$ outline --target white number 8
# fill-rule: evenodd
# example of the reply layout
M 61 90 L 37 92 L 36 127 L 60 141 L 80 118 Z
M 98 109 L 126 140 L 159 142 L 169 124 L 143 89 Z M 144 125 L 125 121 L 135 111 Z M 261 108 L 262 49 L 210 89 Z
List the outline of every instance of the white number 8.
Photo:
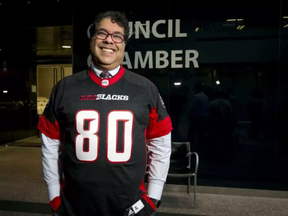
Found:
M 133 145 L 132 136 L 134 116 L 131 111 L 112 111 L 108 114 L 107 131 L 107 140 L 106 144 L 107 148 L 107 160 L 113 163 L 122 162 L 126 162 L 130 160 Z M 98 156 L 99 146 L 99 138 L 98 133 L 99 129 L 100 121 L 99 113 L 95 110 L 81 110 L 76 115 L 76 130 L 78 134 L 75 139 L 75 145 L 76 157 L 81 161 L 89 161 L 91 162 L 97 160 Z M 124 124 L 124 129 L 123 136 L 124 140 L 122 152 L 117 152 L 118 138 L 118 122 L 123 120 Z M 87 151 L 84 150 L 84 139 L 88 140 L 89 146 Z M 87 131 L 84 128 L 85 120 L 89 122 Z

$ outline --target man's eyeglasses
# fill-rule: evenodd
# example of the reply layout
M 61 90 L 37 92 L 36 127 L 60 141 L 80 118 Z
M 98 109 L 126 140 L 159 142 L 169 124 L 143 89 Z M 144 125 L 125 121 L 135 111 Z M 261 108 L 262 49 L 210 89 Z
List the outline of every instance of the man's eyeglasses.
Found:
M 112 40 L 116 43 L 122 43 L 124 40 L 124 36 L 122 34 L 118 33 L 113 33 L 111 34 L 103 30 L 98 30 L 95 32 L 95 36 L 97 39 L 104 40 L 110 35 L 111 35 Z

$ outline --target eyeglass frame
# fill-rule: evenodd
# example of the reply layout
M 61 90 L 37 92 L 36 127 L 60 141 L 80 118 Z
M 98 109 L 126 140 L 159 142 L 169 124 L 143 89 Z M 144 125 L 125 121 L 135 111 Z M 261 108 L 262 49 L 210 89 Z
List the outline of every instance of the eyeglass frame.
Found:
M 95 29 L 94 37 L 100 40 L 106 40 L 111 34 L 111 38 L 114 43 L 123 43 L 125 41 L 125 37 L 122 33 L 118 32 L 113 33 L 109 33 L 105 30 L 103 29 L 97 29 L 96 31 Z M 115 42 L 113 38 L 113 35 L 117 34 L 115 35 L 121 35 L 123 38 L 121 42 Z M 98 38 L 97 36 L 97 32 L 101 32 L 99 31 L 105 32 L 107 34 L 105 38 L 101 39 L 103 38 Z

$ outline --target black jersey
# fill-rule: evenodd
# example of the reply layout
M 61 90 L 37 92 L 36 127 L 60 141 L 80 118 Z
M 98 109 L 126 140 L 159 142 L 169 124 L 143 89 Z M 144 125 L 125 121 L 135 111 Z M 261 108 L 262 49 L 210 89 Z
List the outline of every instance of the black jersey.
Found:
M 170 118 L 165 108 L 156 86 L 146 78 L 125 69 L 121 66 L 119 72 L 113 77 L 109 79 L 100 79 L 91 69 L 80 72 L 59 81 L 53 88 L 50 99 L 39 121 L 38 128 L 42 133 L 51 138 L 60 140 L 62 149 L 61 160 L 66 184 L 62 191 L 62 201 L 72 216 L 76 215 L 87 216 L 110 216 L 119 214 L 141 197 L 145 190 L 143 186 L 146 167 L 146 139 L 156 138 L 168 134 L 172 128 Z

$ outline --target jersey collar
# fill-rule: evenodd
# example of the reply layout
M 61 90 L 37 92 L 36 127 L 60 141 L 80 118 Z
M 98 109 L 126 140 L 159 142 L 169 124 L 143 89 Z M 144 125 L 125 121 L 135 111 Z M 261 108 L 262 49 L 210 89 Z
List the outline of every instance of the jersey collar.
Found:
M 90 68 L 89 68 L 88 72 L 91 79 L 97 84 L 104 88 L 105 88 L 115 83 L 120 80 L 120 78 L 124 75 L 125 71 L 125 68 L 121 65 L 118 73 L 114 76 L 110 78 L 101 79 L 101 78 L 96 75 L 94 71 Z
M 90 68 L 95 72 L 98 77 L 100 77 L 100 75 L 102 71 L 102 70 L 97 69 L 92 61 L 91 64 Z M 118 67 L 112 70 L 109 70 L 109 74 L 110 73 L 112 77 L 116 75 L 118 73 L 121 66 L 119 65 Z

